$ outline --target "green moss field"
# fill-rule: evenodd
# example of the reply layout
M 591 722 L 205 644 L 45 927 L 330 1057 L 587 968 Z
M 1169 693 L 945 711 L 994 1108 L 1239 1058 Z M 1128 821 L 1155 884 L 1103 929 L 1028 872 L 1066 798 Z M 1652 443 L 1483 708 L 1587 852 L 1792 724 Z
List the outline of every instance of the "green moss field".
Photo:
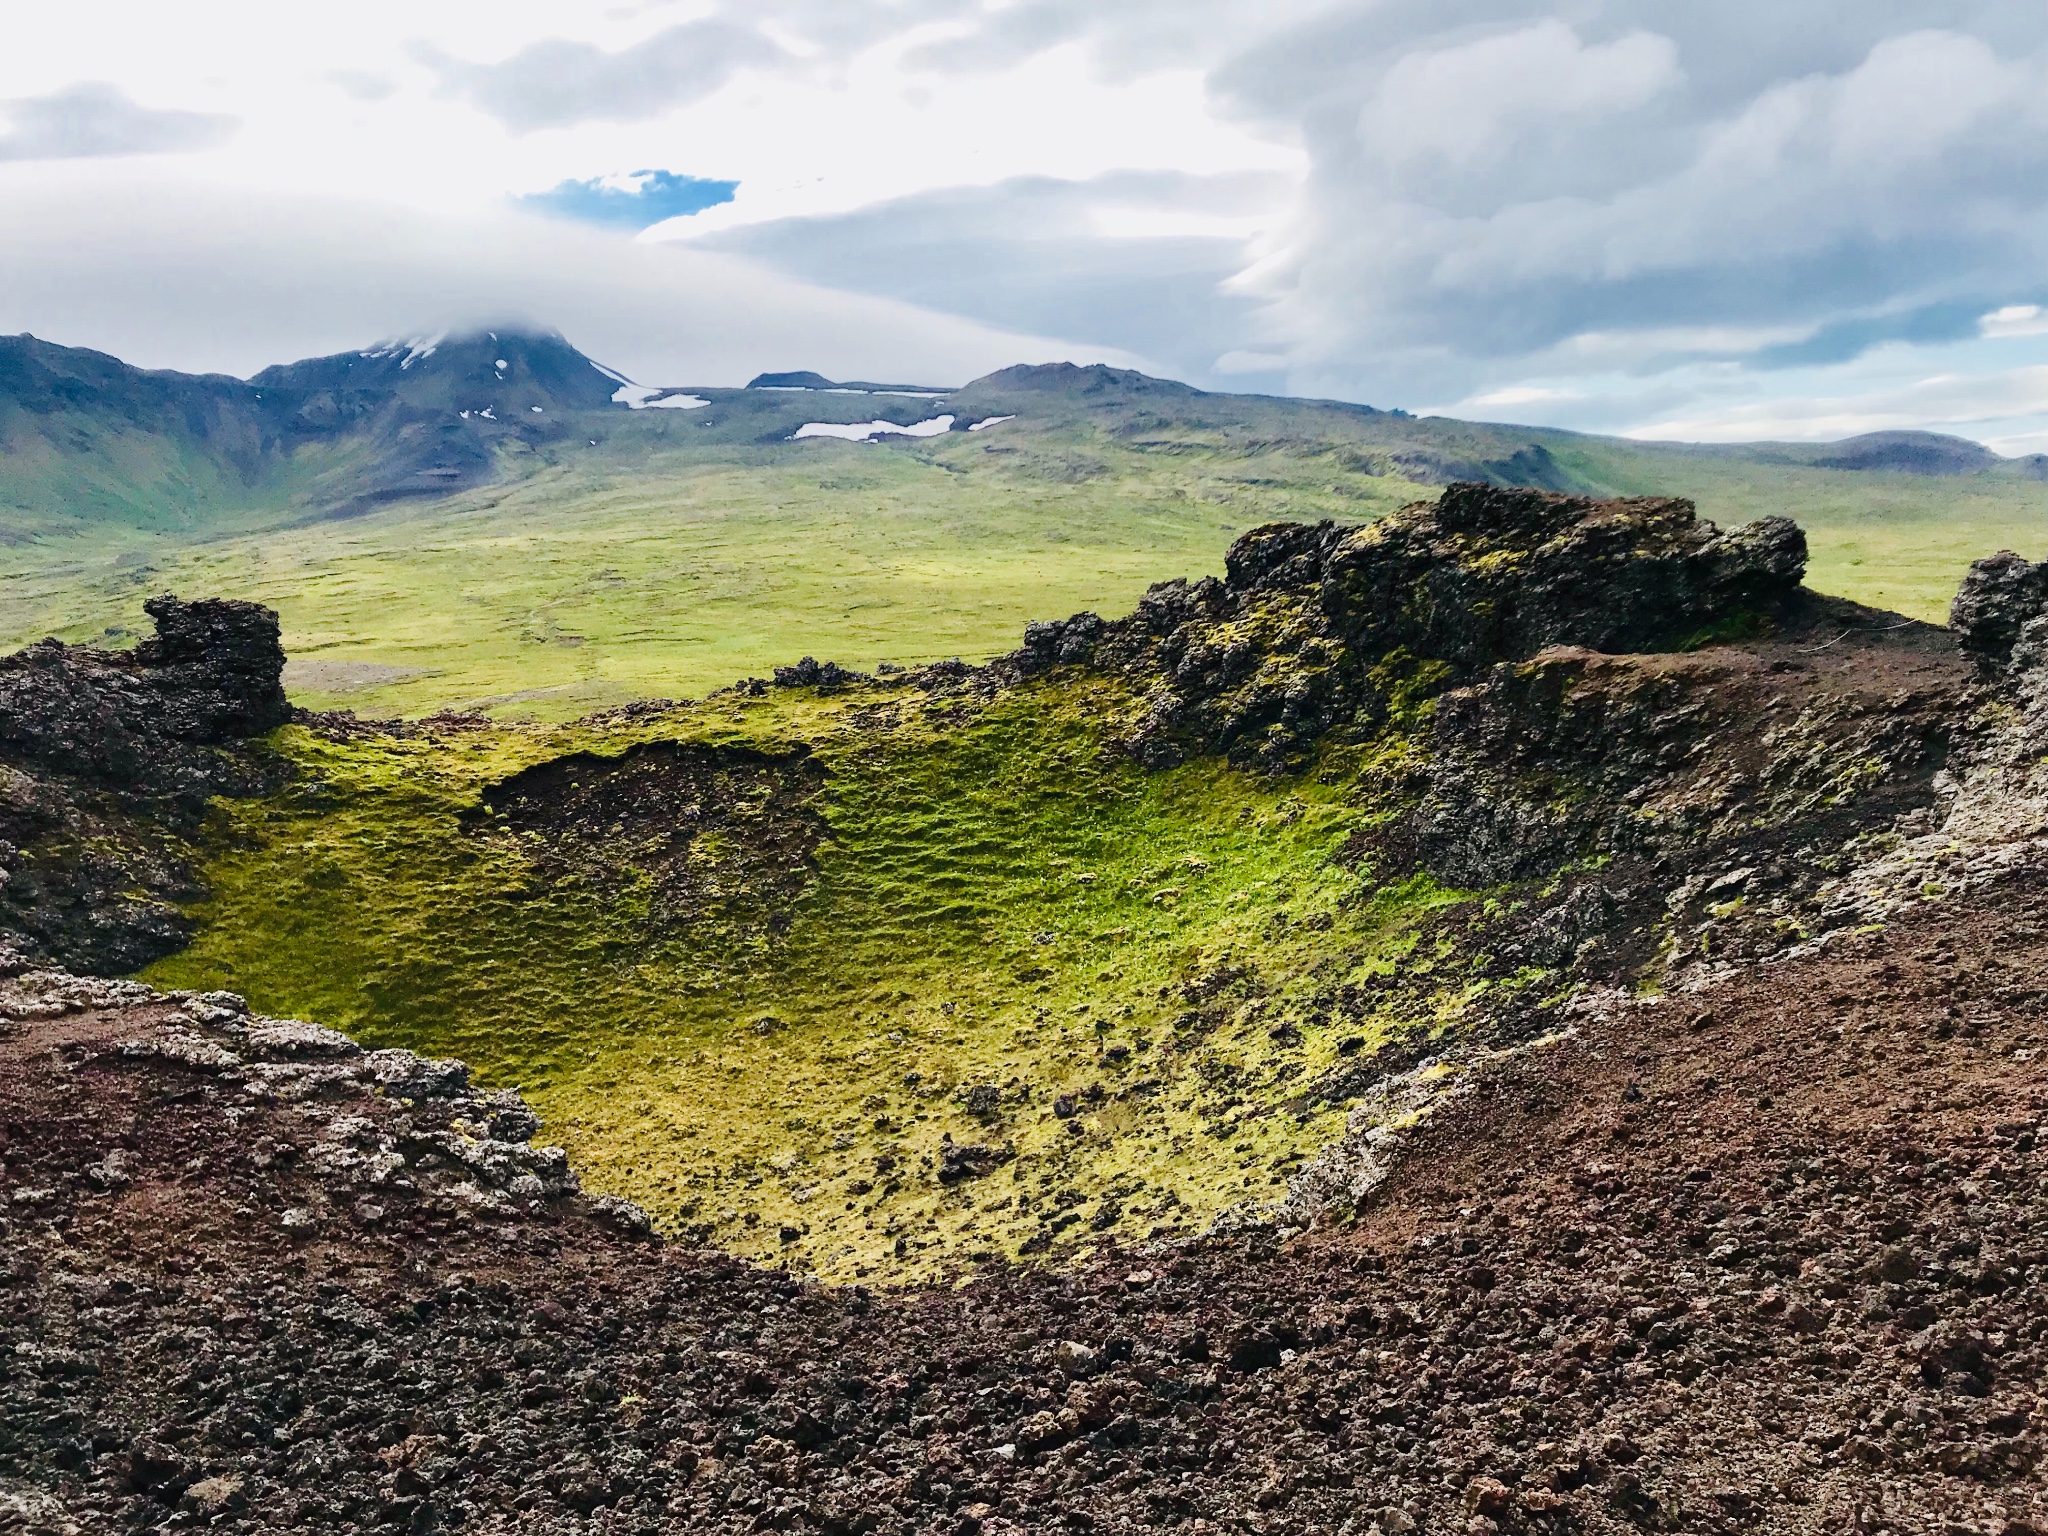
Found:
M 278 744 L 301 770 L 296 788 L 278 801 L 221 805 L 198 942 L 149 973 L 161 985 L 236 988 L 269 1012 L 317 1018 L 376 1043 L 465 1058 L 485 1082 L 524 1089 L 592 1186 L 643 1202 L 666 1228 L 839 1276 L 919 1273 L 1022 1250 L 1058 1210 L 1057 1243 L 1201 1225 L 1239 1201 L 1270 1198 L 1302 1158 L 1341 1129 L 1342 1112 L 1308 1092 L 1318 1075 L 1422 1015 L 1452 1029 L 1474 986 L 1442 957 L 1427 920 L 1462 898 L 1419 881 L 1384 887 L 1339 852 L 1376 814 L 1370 768 L 1402 741 L 1330 752 L 1314 772 L 1274 781 L 1205 760 L 1153 775 L 1104 750 L 1103 724 L 1129 703 L 1110 682 L 1043 682 L 987 703 L 919 694 L 721 698 L 623 728 L 506 726 L 336 743 L 287 727 Z M 693 922 L 664 926 L 623 827 L 620 879 L 550 878 L 540 840 L 494 829 L 480 793 L 531 764 L 581 750 L 604 756 L 670 739 L 779 752 L 806 746 L 825 772 L 815 870 L 784 911 L 751 884 L 731 845 L 753 835 L 745 808 L 691 845 L 709 894 Z M 1015 1162 L 949 1190 L 931 1177 L 945 1140 L 1015 1148 Z

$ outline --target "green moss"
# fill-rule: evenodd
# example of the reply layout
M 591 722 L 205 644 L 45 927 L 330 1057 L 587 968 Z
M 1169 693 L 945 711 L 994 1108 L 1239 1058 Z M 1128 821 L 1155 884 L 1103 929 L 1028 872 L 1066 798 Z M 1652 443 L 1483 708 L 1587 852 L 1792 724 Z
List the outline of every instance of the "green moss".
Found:
M 1276 1194 L 1290 1168 L 1341 1129 L 1342 1100 L 1310 1101 L 1304 1090 L 1364 1042 L 1454 1023 L 1474 989 L 1424 919 L 1462 897 L 1419 878 L 1386 885 L 1334 856 L 1388 808 L 1360 786 L 1373 748 L 1331 755 L 1303 776 L 1269 781 L 1208 760 L 1148 775 L 1109 750 L 1102 726 L 1135 704 L 1111 681 L 1062 679 L 972 705 L 903 693 L 710 701 L 628 729 L 508 728 L 338 743 L 289 728 L 279 739 L 301 776 L 285 797 L 219 809 L 198 940 L 151 973 L 163 985 L 234 987 L 266 1011 L 317 1017 L 371 1041 L 466 1058 L 484 1082 L 522 1086 L 593 1186 L 642 1200 L 663 1223 L 763 1257 L 785 1252 L 829 1274 L 912 1273 L 1026 1247 L 1063 1195 L 1090 1226 L 1141 1237 L 1153 1227 L 1197 1225 L 1237 1201 Z M 485 787 L 543 759 L 667 738 L 812 749 L 827 774 L 815 875 L 775 922 L 762 922 L 760 894 L 734 882 L 679 928 L 652 920 L 647 879 L 550 878 L 538 839 L 463 829 Z M 945 1136 L 1013 1148 L 1017 1158 L 992 1176 L 944 1189 L 933 1176 Z

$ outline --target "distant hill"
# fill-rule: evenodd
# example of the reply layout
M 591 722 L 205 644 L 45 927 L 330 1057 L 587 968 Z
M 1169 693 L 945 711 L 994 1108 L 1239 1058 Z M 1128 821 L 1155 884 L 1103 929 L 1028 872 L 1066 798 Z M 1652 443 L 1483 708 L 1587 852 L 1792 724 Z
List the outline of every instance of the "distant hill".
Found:
M 1065 362 L 1048 364 L 1011 366 L 972 382 L 964 392 L 1023 392 L 1092 398 L 1140 396 L 1189 399 L 1210 394 L 1180 382 L 1156 378 L 1131 370 L 1122 370 L 1099 364 L 1084 366 Z
M 880 383 L 867 381 L 836 381 L 812 371 L 766 372 L 756 376 L 747 383 L 747 389 L 782 390 L 838 391 L 860 393 L 890 393 L 932 395 L 951 393 L 950 387 L 940 386 Z

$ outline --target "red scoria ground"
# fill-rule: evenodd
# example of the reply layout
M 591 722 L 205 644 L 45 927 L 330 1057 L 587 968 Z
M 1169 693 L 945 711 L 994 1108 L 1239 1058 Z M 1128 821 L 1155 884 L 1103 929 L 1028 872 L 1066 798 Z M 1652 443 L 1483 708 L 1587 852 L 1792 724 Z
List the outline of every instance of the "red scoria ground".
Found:
M 1283 1241 L 1272 1232 L 1098 1256 L 1076 1270 L 1001 1268 L 954 1290 L 844 1291 L 643 1239 L 601 1207 L 520 1170 L 518 1111 L 404 1064 L 327 1075 L 260 1065 L 248 1031 L 197 999 L 63 1005 L 61 985 L 1 1027 L 0 1531 L 983 1532 L 1751 1531 L 2048 1532 L 2039 1462 L 2048 1364 L 2048 1202 L 2041 978 L 2048 965 L 2048 878 L 2028 873 L 1800 959 L 1749 968 L 1697 994 L 1585 1014 L 1575 1036 L 1503 1061 L 1411 1138 L 1394 1175 L 1356 1222 Z

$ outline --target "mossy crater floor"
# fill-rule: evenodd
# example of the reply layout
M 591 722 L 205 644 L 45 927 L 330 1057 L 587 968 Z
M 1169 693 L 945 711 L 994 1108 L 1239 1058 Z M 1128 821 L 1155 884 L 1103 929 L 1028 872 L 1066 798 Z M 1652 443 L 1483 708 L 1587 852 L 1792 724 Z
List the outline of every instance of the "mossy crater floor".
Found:
M 963 1268 L 985 1255 L 1060 1254 L 1100 1239 L 1200 1228 L 1229 1207 L 1278 1195 L 1289 1171 L 1342 1130 L 1343 1100 L 1317 1080 L 1391 1038 L 1450 1030 L 1476 990 L 1431 919 L 1467 897 L 1413 876 L 1384 884 L 1352 850 L 1389 809 L 1375 786 L 1406 738 L 1326 750 L 1305 772 L 1267 779 L 1209 760 L 1148 774 L 1109 748 L 1110 728 L 1137 703 L 1117 680 L 1050 679 L 990 697 L 894 689 L 730 695 L 624 722 L 433 729 L 396 735 L 279 734 L 297 777 L 282 797 L 219 807 L 196 942 L 148 973 L 160 985 L 237 989 L 264 1011 L 320 1019 L 375 1043 L 464 1058 L 488 1085 L 522 1087 L 593 1188 L 641 1201 L 667 1230 L 835 1277 L 906 1277 Z M 948 1140 L 975 1153 L 972 1176 L 942 1182 Z

